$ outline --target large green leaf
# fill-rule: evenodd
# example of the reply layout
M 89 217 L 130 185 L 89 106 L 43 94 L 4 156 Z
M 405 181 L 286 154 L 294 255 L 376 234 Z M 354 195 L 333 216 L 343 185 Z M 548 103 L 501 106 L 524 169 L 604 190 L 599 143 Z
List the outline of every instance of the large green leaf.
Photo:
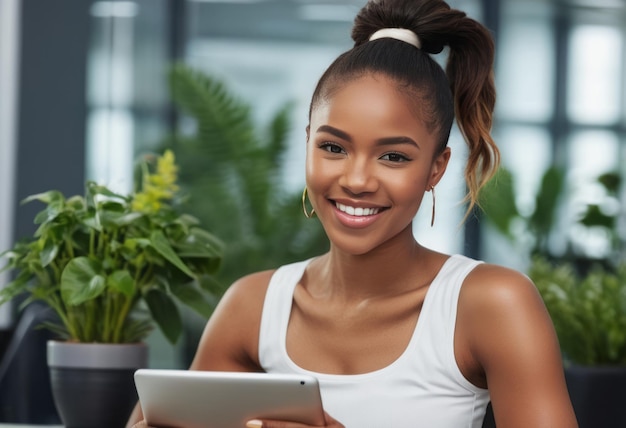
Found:
M 158 288 L 151 288 L 144 296 L 145 301 L 153 318 L 166 338 L 172 343 L 175 343 L 182 331 L 182 320 L 178 309 L 172 298 L 163 291 Z
M 152 247 L 162 256 L 171 263 L 173 264 L 190 277 L 193 278 L 195 277 L 194 273 L 188 268 L 176 253 L 171 246 L 168 241 L 163 232 L 157 230 L 152 232 L 150 236 L 150 242 Z
M 585 213 L 579 222 L 584 225 L 589 227 L 598 226 L 607 228 L 612 230 L 615 226 L 616 220 L 616 216 L 606 215 L 597 204 L 589 204 Z
M 110 288 L 123 294 L 128 297 L 132 297 L 136 289 L 136 285 L 133 279 L 127 270 L 117 270 L 107 277 L 107 284 Z
M 143 214 L 138 212 L 132 212 L 127 214 L 119 216 L 113 219 L 113 222 L 118 226 L 125 226 L 130 224 L 134 222 L 138 219 L 142 217 Z
M 61 294 L 64 302 L 68 305 L 78 305 L 87 301 L 95 298 L 102 294 L 106 287 L 106 282 L 104 277 L 101 273 L 101 266 L 100 262 L 84 257 L 78 257 L 69 261 L 62 273 L 61 278 Z
M 170 289 L 173 295 L 184 304 L 192 308 L 198 313 L 206 318 L 210 317 L 215 307 L 216 303 L 215 299 L 209 299 L 207 295 L 200 290 L 194 281 L 184 284 L 170 284 Z
M 615 195 L 619 192 L 622 180 L 619 171 L 614 171 L 616 172 L 611 172 L 603 174 L 598 178 L 598 182 L 600 182 L 611 195 Z
M 27 291 L 28 287 L 27 286 L 30 276 L 28 272 L 22 271 L 16 278 L 7 285 L 0 288 L 0 305 L 1 305 L 11 300 L 15 297 Z
M 58 253 L 59 249 L 59 245 L 55 243 L 49 238 L 45 243 L 40 255 L 41 265 L 44 267 L 49 265 L 55 258 Z
M 223 251 L 223 245 L 221 241 L 208 232 L 198 228 L 191 228 L 184 242 L 177 243 L 178 252 L 181 257 L 215 258 L 220 258 Z
M 129 201 L 129 197 L 112 191 L 105 186 L 99 184 L 93 181 L 88 181 L 86 186 L 87 190 L 87 196 L 94 199 L 96 195 L 101 195 L 113 199 L 117 199 L 125 201 Z
M 214 276 L 210 275 L 200 275 L 197 280 L 200 287 L 204 290 L 214 295 L 221 295 L 225 291 L 226 287 L 223 283 L 217 280 Z
M 487 219 L 504 235 L 513 240 L 511 229 L 511 222 L 519 216 L 515 200 L 515 193 L 512 174 L 506 169 L 501 167 L 496 174 L 485 186 L 481 191 L 480 196 L 480 205 L 484 212 Z
M 95 212 L 86 216 L 83 220 L 83 224 L 89 228 L 93 229 L 99 232 L 103 232 L 103 228 L 100 220 L 100 216 L 98 214 L 97 216 Z
M 46 204 L 52 204 L 56 203 L 63 202 L 65 199 L 62 193 L 53 189 L 52 191 L 49 191 L 28 196 L 22 200 L 22 204 L 28 203 L 32 201 L 37 200 Z
M 550 167 L 544 174 L 542 178 L 541 185 L 536 197 L 536 205 L 535 210 L 529 221 L 530 228 L 541 237 L 545 237 L 552 228 L 554 222 L 556 210 L 564 185 L 564 173 L 560 168 L 554 167 Z

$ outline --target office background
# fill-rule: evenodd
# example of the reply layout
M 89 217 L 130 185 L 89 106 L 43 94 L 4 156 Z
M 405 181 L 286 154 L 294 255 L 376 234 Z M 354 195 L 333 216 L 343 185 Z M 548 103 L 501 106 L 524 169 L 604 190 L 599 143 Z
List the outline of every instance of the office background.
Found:
M 25 196 L 55 188 L 68 195 L 82 193 L 85 179 L 95 179 L 123 192 L 131 187 L 133 158 L 152 149 L 177 127 L 186 126 L 174 109 L 168 93 L 167 73 L 173 62 L 182 61 L 225 82 L 229 88 L 252 105 L 255 119 L 263 123 L 284 103 L 293 102 L 290 148 L 284 159 L 283 178 L 287 186 L 300 189 L 304 182 L 304 131 L 309 98 L 318 77 L 337 54 L 350 47 L 349 31 L 354 14 L 365 2 L 361 0 L 163 0 L 107 1 L 69 0 L 0 0 L 0 251 L 35 230 L 31 220 L 39 207 L 18 204 Z M 566 169 L 567 191 L 561 202 L 558 226 L 549 241 L 555 252 L 564 251 L 565 242 L 573 242 L 581 250 L 599 258 L 611 251 L 606 236 L 597 231 L 582 230 L 575 225 L 584 204 L 601 203 L 607 212 L 621 212 L 619 227 L 623 247 L 626 224 L 626 185 L 617 199 L 607 199 L 595 178 L 606 172 L 617 171 L 626 179 L 626 4 L 621 0 L 453 0 L 449 2 L 487 25 L 496 36 L 498 104 L 494 135 L 502 151 L 503 165 L 514 174 L 517 203 L 522 211 L 531 212 L 542 173 L 552 164 Z M 463 216 L 463 142 L 456 131 L 450 141 L 455 157 L 438 191 L 436 227 L 430 228 L 429 206 L 415 220 L 415 235 L 425 244 L 447 252 L 457 252 L 522 269 L 527 262 L 523 246 L 511 244 L 479 217 L 472 217 L 465 225 L 457 227 Z M 180 350 L 153 336 L 152 366 L 182 366 Z M 10 332 L 15 314 L 6 306 L 0 316 L 1 329 Z

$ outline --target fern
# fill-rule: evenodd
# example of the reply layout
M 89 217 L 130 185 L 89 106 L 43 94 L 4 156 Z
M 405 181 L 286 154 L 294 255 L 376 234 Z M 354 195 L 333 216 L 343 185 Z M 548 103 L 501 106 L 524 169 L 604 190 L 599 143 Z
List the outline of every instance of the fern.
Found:
M 193 132 L 174 136 L 167 144 L 175 153 L 180 169 L 179 183 L 189 195 L 188 210 L 226 243 L 223 266 L 218 277 L 225 285 L 248 273 L 274 267 L 321 253 L 327 249 L 327 241 L 318 221 L 305 219 L 300 208 L 300 193 L 288 192 L 281 179 L 283 155 L 287 148 L 287 138 L 290 128 L 289 114 L 293 107 L 288 103 L 275 114 L 268 124 L 259 127 L 253 120 L 251 106 L 231 93 L 225 85 L 211 76 L 194 70 L 184 65 L 176 65 L 171 69 L 170 80 L 172 99 L 185 118 L 194 124 Z

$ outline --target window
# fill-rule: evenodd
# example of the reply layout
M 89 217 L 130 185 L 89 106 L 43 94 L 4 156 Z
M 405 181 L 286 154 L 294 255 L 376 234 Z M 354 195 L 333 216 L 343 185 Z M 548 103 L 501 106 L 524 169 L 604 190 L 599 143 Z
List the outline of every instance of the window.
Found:
M 499 37 L 497 78 L 499 94 L 495 132 L 503 157 L 503 165 L 512 172 L 517 193 L 518 208 L 524 214 L 532 213 L 534 200 L 541 174 L 552 164 L 565 170 L 566 185 L 559 210 L 557 226 L 550 241 L 551 251 L 562 254 L 570 247 L 582 255 L 602 257 L 608 253 L 607 237 L 600 232 L 582 228 L 577 224 L 587 203 L 600 203 L 604 192 L 596 180 L 601 174 L 620 170 L 619 159 L 624 159 L 625 148 L 624 35 L 623 21 L 626 5 L 617 4 L 585 8 L 559 3 L 509 1 L 503 2 L 503 20 Z M 518 230 L 519 242 L 505 245 L 495 232 L 488 227 L 483 230 L 485 259 L 522 269 L 526 266 L 524 241 L 525 231 Z M 625 205 L 623 200 L 605 209 L 616 210 Z M 621 167 L 622 181 L 626 171 Z
M 135 1 L 97 1 L 91 6 L 92 26 L 91 48 L 89 53 L 87 91 L 88 116 L 87 131 L 87 178 L 107 184 L 120 192 L 128 192 L 132 187 L 132 167 L 136 153 L 148 150 L 158 144 L 169 131 L 168 113 L 169 101 L 166 72 L 170 62 L 166 0 L 139 0 Z
M 568 84 L 568 100 L 567 107 L 568 117 L 573 123 L 586 124 L 610 125 L 616 123 L 620 117 L 620 110 L 623 98 L 622 86 L 623 66 L 622 54 L 623 50 L 622 45 L 623 29 L 608 26 L 590 25 L 583 24 L 573 27 L 570 36 L 570 49 L 568 69 L 572 72 Z

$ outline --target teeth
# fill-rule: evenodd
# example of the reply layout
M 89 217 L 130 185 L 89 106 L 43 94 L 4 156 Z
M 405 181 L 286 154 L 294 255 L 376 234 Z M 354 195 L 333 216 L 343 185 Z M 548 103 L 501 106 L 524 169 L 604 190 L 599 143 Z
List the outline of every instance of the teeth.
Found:
M 338 203 L 336 203 L 337 208 L 341 211 L 354 216 L 365 216 L 374 215 L 379 212 L 379 208 L 363 208 L 359 207 L 355 208 L 355 207 L 348 206 Z

